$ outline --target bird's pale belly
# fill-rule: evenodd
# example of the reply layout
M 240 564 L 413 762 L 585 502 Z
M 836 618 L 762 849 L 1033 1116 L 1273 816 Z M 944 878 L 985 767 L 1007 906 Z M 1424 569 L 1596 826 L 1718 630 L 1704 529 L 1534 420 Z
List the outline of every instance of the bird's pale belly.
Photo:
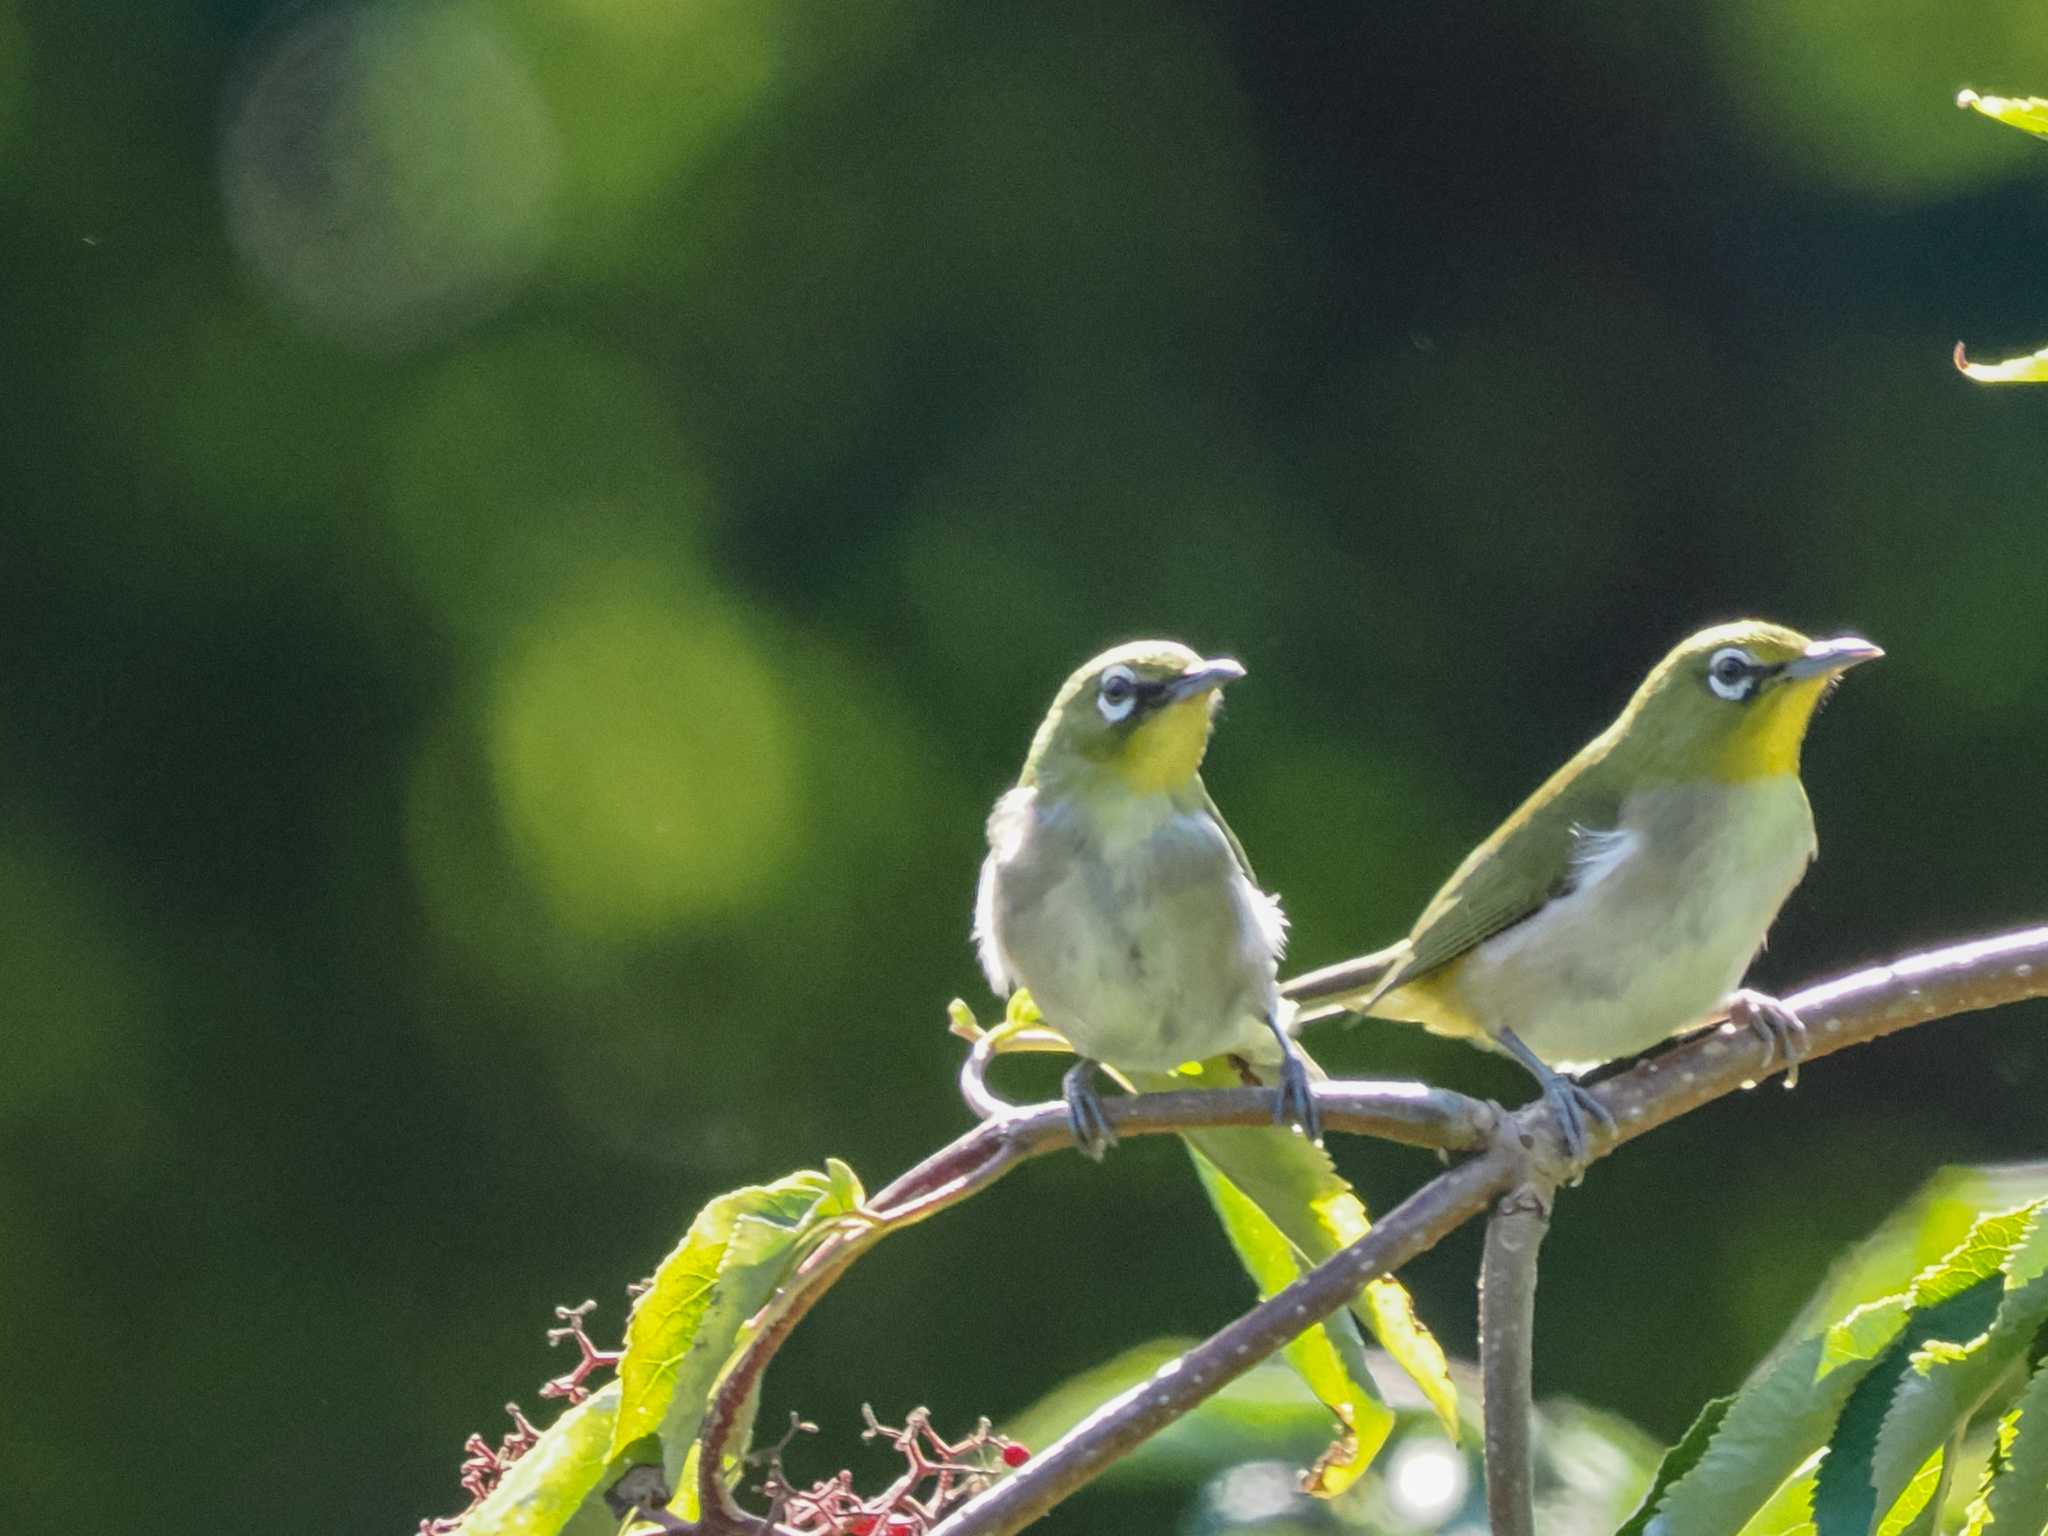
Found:
M 1271 983 L 1270 963 L 1252 955 L 1236 924 L 1191 923 L 1155 892 L 1148 900 L 1117 889 L 1082 891 L 1079 876 L 1053 892 L 1033 921 L 1016 957 L 1021 977 L 1048 1018 L 1083 1052 L 1094 1059 L 1138 1069 L 1168 1070 L 1184 1062 L 1229 1052 L 1270 1053 L 1273 1041 L 1261 1022 L 1260 999 L 1250 994 Z
M 1552 902 L 1534 916 L 1477 947 L 1438 984 L 1465 1017 L 1489 1034 L 1506 1025 L 1550 1065 L 1569 1071 L 1633 1054 L 1709 1019 L 1740 982 L 1778 910 L 1811 860 L 1812 820 L 1796 777 L 1742 785 L 1657 791 L 1670 799 L 1632 806 L 1623 824 L 1641 827 L 1645 847 L 1593 886 Z

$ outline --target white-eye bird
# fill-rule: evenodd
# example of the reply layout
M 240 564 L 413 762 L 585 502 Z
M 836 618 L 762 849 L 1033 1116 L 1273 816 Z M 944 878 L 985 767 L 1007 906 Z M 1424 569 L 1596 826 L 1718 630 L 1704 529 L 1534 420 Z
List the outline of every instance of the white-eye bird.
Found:
M 1146 640 L 1106 651 L 1071 674 L 1038 729 L 1017 785 L 999 800 L 987 823 L 989 851 L 980 874 L 974 932 L 983 968 L 999 995 L 1026 986 L 1045 1018 L 1083 1057 L 1065 1076 L 1064 1093 L 1080 1145 L 1098 1158 L 1113 1138 L 1092 1082 L 1092 1062 L 1149 1073 L 1224 1054 L 1279 1068 L 1279 1116 L 1319 1140 L 1317 1112 L 1304 1060 L 1282 1027 L 1276 977 L 1286 926 L 1277 901 L 1259 888 L 1241 846 L 1207 793 L 1199 772 L 1222 687 L 1245 674 L 1237 661 L 1203 658 L 1181 644 Z
M 1561 1075 L 1633 1054 L 1714 1018 L 1735 1017 L 1793 1063 L 1804 1048 L 1803 1026 L 1781 1003 L 1738 986 L 1777 913 L 1817 852 L 1813 818 L 1800 776 L 1801 748 L 1813 713 L 1843 670 L 1883 654 L 1877 646 L 1853 636 L 1817 641 L 1776 624 L 1744 620 L 1695 633 L 1658 663 L 1614 722 L 1560 769 L 1462 862 L 1398 945 L 1291 980 L 1283 990 L 1303 1022 L 1343 1011 L 1412 1022 L 1509 1052 L 1536 1077 L 1558 1114 L 1573 1158 L 1585 1153 L 1582 1107 L 1605 1114 L 1580 1086 Z

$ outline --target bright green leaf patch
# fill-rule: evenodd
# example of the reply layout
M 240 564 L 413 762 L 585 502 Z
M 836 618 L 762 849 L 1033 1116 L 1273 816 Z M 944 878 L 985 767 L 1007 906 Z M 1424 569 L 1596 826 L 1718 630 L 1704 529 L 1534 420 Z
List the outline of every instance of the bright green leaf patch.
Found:
M 1984 383 L 2027 383 L 2048 382 L 2048 347 L 2034 353 L 1987 364 L 1971 362 L 1960 342 L 1955 351 L 1956 368 L 1974 381 Z
M 2000 1427 L 1999 1447 L 1981 1502 L 1986 1524 L 2000 1536 L 2008 1532 L 2029 1534 L 2048 1530 L 2048 1359 L 2037 1362 L 2029 1383 Z M 1972 1531 L 1982 1528 L 1974 1522 L 1974 1508 Z
M 613 1458 L 611 1448 L 620 1398 L 619 1384 L 614 1381 L 562 1414 L 531 1449 L 518 1459 L 486 1500 L 461 1523 L 460 1536 L 557 1536 L 597 1488 Z
M 1316 1396 L 1338 1420 L 1341 1434 L 1315 1465 L 1308 1487 L 1319 1496 L 1335 1497 L 1351 1486 L 1381 1447 L 1394 1426 L 1395 1414 L 1381 1399 L 1365 1363 L 1363 1344 L 1352 1317 L 1340 1312 L 1298 1336 L 1286 1346 L 1285 1356 Z M 1276 1293 L 1303 1274 L 1302 1259 L 1280 1229 L 1198 1150 L 1190 1148 L 1196 1169 L 1230 1240 L 1263 1299 Z
M 1322 1148 L 1284 1130 L 1230 1128 L 1186 1131 L 1181 1134 L 1200 1164 L 1205 1161 L 1273 1224 L 1291 1245 L 1302 1270 L 1326 1259 L 1371 1231 L 1365 1207 Z M 1371 1282 L 1351 1303 L 1351 1312 L 1421 1390 L 1454 1444 L 1461 1434 L 1457 1395 L 1442 1347 L 1416 1315 L 1407 1290 L 1391 1277 Z M 1236 1086 L 1237 1076 L 1221 1063 L 1208 1063 L 1195 1072 L 1141 1078 L 1139 1086 L 1150 1089 Z M 1256 1284 L 1261 1278 L 1246 1262 Z
M 1738 1530 L 1749 1536 L 1904 1536 L 1933 1531 L 1962 1430 L 2038 1339 L 2048 1314 L 2048 1239 L 2042 1231 L 2048 1200 L 2038 1199 L 2012 1210 L 1981 1216 L 1953 1248 L 1897 1293 L 1864 1302 L 1833 1322 L 1809 1308 L 1794 1333 L 1734 1397 L 1711 1404 L 1665 1460 L 1645 1501 L 1622 1530 L 1622 1536 L 1719 1536 Z M 1908 1247 L 1890 1227 L 1876 1238 L 1894 1258 Z M 1844 1296 L 1839 1273 L 1823 1291 Z M 2037 1536 L 2040 1522 L 2019 1529 Z
M 1966 88 L 1955 98 L 1958 107 L 1973 111 L 2036 136 L 2048 137 L 2048 98 L 1985 96 Z M 1984 383 L 2025 383 L 2048 382 L 2048 348 L 2026 355 L 1988 364 L 1972 363 L 1967 357 L 1964 346 L 1958 342 L 1953 356 L 1958 369 L 1974 381 Z
M 648 1433 L 659 1432 L 664 1448 L 664 1470 L 674 1482 L 701 1423 L 712 1388 L 744 1338 L 747 1323 L 773 1295 L 797 1263 L 834 1224 L 857 1211 L 863 1194 L 850 1169 L 835 1160 L 825 1172 L 803 1171 L 772 1184 L 733 1190 L 706 1205 L 633 1307 L 619 1370 L 621 1399 L 610 1442 L 613 1452 Z
M 1912 1365 L 1914 1355 L 1930 1340 L 1972 1338 L 1989 1326 L 2003 1289 L 1996 1275 L 1984 1277 L 1928 1306 L 1914 1311 L 1897 1337 L 1845 1401 L 1815 1481 L 1813 1508 L 1818 1536 L 1867 1536 L 1892 1498 L 1880 1506 L 1878 1489 L 1873 1484 L 1879 1437 L 1888 1409 Z M 1929 1453 L 1953 1436 L 1953 1419 L 1943 1424 L 1934 1446 L 1923 1453 L 1892 1494 L 1899 1495 Z
M 1995 120 L 2038 136 L 2048 137 L 2048 99 L 2033 97 L 1982 96 L 1973 90 L 1966 89 L 1958 93 L 1956 100 L 1957 107 L 1976 111 Z

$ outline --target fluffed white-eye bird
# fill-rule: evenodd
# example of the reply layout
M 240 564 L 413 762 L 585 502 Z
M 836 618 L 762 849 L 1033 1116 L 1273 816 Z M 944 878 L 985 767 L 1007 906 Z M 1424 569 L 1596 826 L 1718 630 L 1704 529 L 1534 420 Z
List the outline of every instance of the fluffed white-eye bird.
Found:
M 1319 1140 L 1319 1123 L 1308 1068 L 1283 1027 L 1276 978 L 1286 927 L 1278 902 L 1259 888 L 1243 850 L 1199 777 L 1222 687 L 1245 675 L 1237 661 L 1205 658 L 1177 643 L 1144 640 L 1106 651 L 1071 674 L 1038 729 L 1018 783 L 998 801 L 989 819 L 973 929 L 983 968 L 999 995 L 1026 986 L 1044 1017 L 1082 1056 L 1064 1079 L 1064 1094 L 1080 1145 L 1098 1158 L 1113 1138 L 1094 1086 L 1092 1062 L 1149 1073 L 1224 1054 L 1279 1069 L 1279 1117 Z
M 1616 720 L 1549 779 L 1457 868 L 1398 945 L 1291 980 L 1283 990 L 1306 1022 L 1343 1010 L 1414 1023 L 1504 1050 L 1532 1072 L 1556 1110 L 1574 1159 L 1586 1150 L 1582 1108 L 1604 1116 L 1597 1102 L 1563 1074 L 1622 1058 L 1720 1016 L 1743 1021 L 1790 1063 L 1804 1050 L 1803 1026 L 1779 1001 L 1738 987 L 1773 920 L 1818 850 L 1813 819 L 1800 776 L 1801 748 L 1813 713 L 1844 670 L 1883 653 L 1858 636 L 1816 640 L 1774 623 L 1744 621 L 1707 629 L 1682 642 L 1653 669 Z

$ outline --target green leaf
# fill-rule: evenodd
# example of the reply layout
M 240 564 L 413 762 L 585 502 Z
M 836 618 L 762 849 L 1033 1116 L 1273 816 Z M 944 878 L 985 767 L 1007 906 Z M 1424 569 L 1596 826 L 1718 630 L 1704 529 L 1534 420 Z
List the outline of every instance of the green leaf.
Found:
M 2033 97 L 2012 98 L 1997 96 L 1982 96 L 1973 90 L 1966 89 L 1958 93 L 1956 100 L 1957 107 L 1976 111 L 1995 120 L 2038 136 L 2048 137 L 2048 99 Z
M 1904 1292 L 1916 1277 L 1954 1251 L 1984 1214 L 2012 1209 L 2048 1195 L 2048 1164 L 1988 1167 L 1950 1167 L 1939 1170 L 1873 1232 L 1838 1261 L 1781 1340 L 1780 1347 L 1824 1330 L 1849 1312 L 1866 1303 Z
M 1948 1444 L 1934 1452 L 1917 1471 L 1896 1503 L 1878 1527 L 1875 1536 L 1938 1536 L 1939 1517 L 1951 1478 L 1953 1464 L 1961 1449 L 1959 1435 Z
M 1965 376 L 1980 384 L 2048 382 L 2048 348 L 1988 364 L 1970 361 L 1962 344 L 1958 342 L 1954 355 L 1955 365 Z
M 678 1246 L 662 1262 L 649 1289 L 635 1303 L 618 1372 L 622 1395 L 611 1442 L 614 1452 L 651 1431 L 659 1431 L 664 1448 L 664 1470 L 674 1487 L 703 1417 L 711 1390 L 743 1339 L 743 1330 L 808 1250 L 836 1221 L 855 1212 L 862 1198 L 859 1184 L 845 1164 L 834 1161 L 825 1172 L 801 1171 L 771 1185 L 747 1187 L 716 1198 L 703 1208 Z
M 1889 1510 L 1929 1456 L 1972 1416 L 1999 1383 L 2025 1355 L 2048 1315 L 2048 1222 L 2042 1219 L 2048 1204 L 2038 1202 L 2008 1216 L 1988 1220 L 1980 1230 L 1985 1241 L 2005 1240 L 1999 1268 L 2003 1271 L 1995 1315 L 1973 1331 L 1933 1332 L 1913 1355 L 1892 1396 L 1874 1447 L 1871 1475 L 1879 1510 Z
M 2048 1529 L 2048 1358 L 2037 1362 L 2030 1381 L 2000 1426 L 1999 1448 L 1988 1476 L 1988 1487 L 1982 1499 L 1984 1526 L 1977 1524 L 1973 1507 L 1972 1536 L 1986 1525 L 1999 1536 L 2034 1536 Z
M 1323 1150 L 1290 1130 L 1227 1128 L 1182 1132 L 1183 1140 L 1273 1223 L 1309 1266 L 1321 1262 L 1371 1231 L 1365 1207 Z M 1351 1311 L 1424 1394 L 1454 1444 L 1461 1434 L 1457 1394 L 1442 1347 L 1417 1316 L 1406 1288 L 1390 1277 L 1370 1282 L 1351 1303 Z M 1238 1076 L 1224 1063 L 1211 1062 L 1175 1075 L 1152 1074 L 1139 1078 L 1139 1086 L 1154 1089 L 1238 1086 Z
M 1660 1462 L 1641 1503 L 1615 1536 L 1642 1536 L 1669 1488 L 1695 1468 L 1736 1400 L 1732 1395 L 1708 1401 L 1685 1433 Z
M 1845 1403 L 1815 1481 L 1813 1508 L 1818 1536 L 1867 1536 L 1931 1453 L 1951 1439 L 1957 1426 L 1952 1418 L 1944 1421 L 1934 1446 L 1923 1453 L 1882 1503 L 1873 1478 L 1880 1433 L 1889 1407 L 1916 1354 L 1930 1341 L 1973 1338 L 1986 1329 L 1996 1314 L 2004 1286 L 1996 1271 L 1911 1312 L 1898 1337 L 1858 1384 Z M 1981 1255 L 1973 1251 L 1953 1271 L 1941 1270 L 1944 1285 L 1950 1276 L 1965 1274 Z
M 1341 1312 L 1301 1334 L 1285 1346 L 1285 1356 L 1311 1390 L 1339 1421 L 1340 1436 L 1314 1465 L 1308 1491 L 1331 1498 L 1350 1488 L 1384 1443 L 1395 1423 L 1395 1413 L 1382 1402 L 1371 1378 L 1355 1321 Z M 1300 1255 L 1277 1226 L 1197 1149 L 1189 1148 L 1198 1173 L 1223 1226 L 1262 1298 L 1269 1297 L 1297 1279 L 1305 1271 Z
M 512 1466 L 498 1486 L 460 1525 L 460 1536 L 557 1536 L 598 1488 L 613 1459 L 611 1448 L 620 1399 L 620 1384 L 615 1380 L 563 1413 Z
M 1808 1512 L 1818 1532 L 1868 1534 L 1883 1509 L 1871 1478 L 1886 1417 L 1908 1372 L 1953 1361 L 2002 1314 L 2022 1339 L 2034 1295 L 2017 1302 L 2006 1275 L 2038 1277 L 2048 1261 L 2030 1206 L 1979 1218 L 1940 1261 L 1922 1270 L 1903 1292 L 1866 1302 L 1830 1324 L 1808 1308 L 1795 1331 L 1733 1399 L 1711 1406 L 1667 1460 L 1643 1508 L 1625 1529 L 1639 1533 L 1654 1523 L 1659 1536 L 1714 1536 L 1736 1529 L 1802 1530 Z M 1929 1443 L 1919 1425 L 1901 1436 L 1885 1462 L 1889 1506 L 1893 1507 L 1936 1450 L 1954 1434 L 1958 1415 L 1934 1415 L 1940 1431 Z M 1879 1271 L 1866 1264 L 1847 1285 L 1839 1271 L 1822 1294 L 1855 1294 Z M 1785 1489 L 1824 1441 L 1832 1445 L 1810 1484 Z M 1907 1250 L 1894 1223 L 1881 1236 L 1888 1268 Z

